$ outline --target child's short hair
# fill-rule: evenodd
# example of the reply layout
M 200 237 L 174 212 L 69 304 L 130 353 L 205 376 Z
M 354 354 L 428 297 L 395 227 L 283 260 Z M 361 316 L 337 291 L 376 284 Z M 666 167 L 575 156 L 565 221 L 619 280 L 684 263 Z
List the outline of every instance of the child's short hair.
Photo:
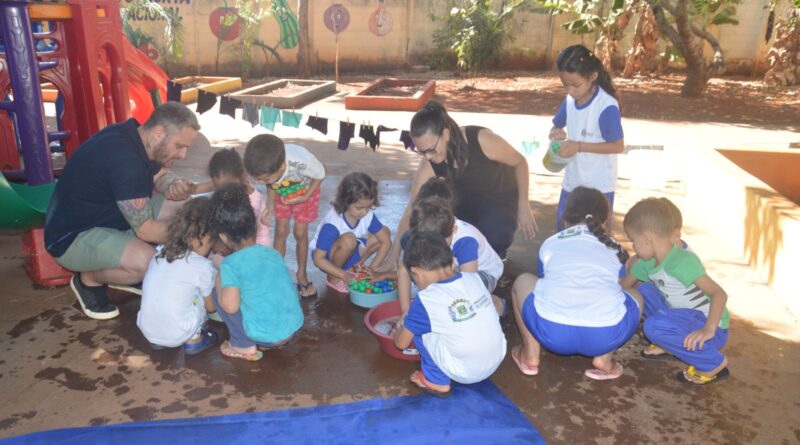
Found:
M 682 214 L 680 210 L 672 201 L 664 197 L 662 197 L 657 199 L 661 200 L 667 207 L 668 207 L 672 215 L 673 219 L 674 229 L 672 230 L 677 230 L 681 229 L 683 225 Z
M 413 204 L 409 224 L 409 229 L 411 233 L 420 232 L 433 232 L 438 234 L 444 238 L 448 238 L 453 234 L 453 230 L 455 223 L 455 218 L 452 210 L 444 199 L 436 197 L 432 197 L 417 201 Z
M 610 249 L 616 250 L 619 261 L 624 265 L 630 256 L 625 249 L 607 233 L 604 225 L 608 219 L 610 211 L 610 206 L 604 194 L 598 190 L 582 186 L 578 186 L 569 193 L 563 218 L 566 225 L 586 224 L 590 232 L 602 243 Z
M 266 134 L 262 134 L 254 137 L 247 143 L 244 156 L 244 165 L 247 172 L 252 176 L 257 178 L 261 176 L 273 174 L 279 170 L 285 161 L 286 157 L 285 150 L 285 146 L 282 140 L 274 135 Z
M 256 237 L 256 218 L 248 197 L 245 186 L 241 184 L 228 184 L 216 190 L 211 199 L 211 229 L 215 236 L 223 234 L 233 243 L 238 245 L 248 238 Z
M 222 149 L 215 152 L 210 159 L 208 167 L 210 177 L 213 178 L 225 177 L 244 178 L 244 167 L 242 159 L 238 152 L 233 149 Z
M 426 270 L 435 270 L 448 267 L 453 265 L 453 256 L 452 251 L 445 238 L 437 233 L 431 232 L 417 232 L 412 234 L 407 243 L 403 257 L 404 266 L 410 271 L 411 267 L 416 267 Z
M 373 200 L 373 206 L 379 206 L 378 191 L 377 182 L 367 174 L 362 172 L 353 172 L 348 174 L 342 179 L 338 185 L 335 199 L 332 204 L 336 212 L 340 213 L 344 213 L 348 206 L 362 199 L 369 199 Z
M 207 197 L 199 197 L 190 200 L 181 206 L 168 227 L 167 238 L 162 249 L 157 257 L 166 259 L 168 263 L 188 256 L 191 250 L 191 242 L 199 240 L 211 232 L 210 224 L 211 202 Z
M 669 237 L 673 235 L 676 228 L 674 215 L 669 206 L 660 198 L 649 197 L 639 201 L 631 208 L 625 216 L 623 223 L 626 231 L 640 234 L 646 231 L 650 231 L 659 236 Z
M 437 197 L 443 199 L 454 212 L 457 204 L 456 197 L 451 183 L 448 179 L 439 177 L 432 177 L 424 183 L 422 185 L 417 193 L 415 201 L 419 201 L 431 197 Z

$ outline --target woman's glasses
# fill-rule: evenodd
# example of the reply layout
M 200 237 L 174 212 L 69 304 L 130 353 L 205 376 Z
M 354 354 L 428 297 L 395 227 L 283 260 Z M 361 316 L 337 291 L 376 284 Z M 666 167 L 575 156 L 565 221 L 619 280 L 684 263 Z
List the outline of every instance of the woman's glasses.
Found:
M 435 143 L 430 147 L 426 149 L 421 150 L 417 150 L 417 151 L 421 156 L 425 157 L 428 155 L 435 155 L 441 136 L 441 133 L 437 138 Z

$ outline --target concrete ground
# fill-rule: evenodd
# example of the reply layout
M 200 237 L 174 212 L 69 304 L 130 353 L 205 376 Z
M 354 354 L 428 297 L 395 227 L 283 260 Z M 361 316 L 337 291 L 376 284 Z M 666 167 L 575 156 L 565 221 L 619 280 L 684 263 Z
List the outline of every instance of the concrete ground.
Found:
M 207 416 L 330 404 L 383 397 L 417 394 L 406 378 L 419 365 L 386 357 L 362 322 L 365 311 L 324 287 L 324 275 L 311 266 L 311 277 L 321 291 L 317 299 L 302 302 L 307 321 L 296 339 L 281 349 L 268 352 L 259 364 L 226 359 L 213 349 L 189 358 L 177 350 L 151 351 L 135 324 L 139 299 L 115 290 L 111 295 L 120 305 L 121 317 L 106 322 L 85 318 L 69 288 L 42 289 L 33 285 L 23 270 L 19 235 L 1 235 L 0 242 L 0 374 L 0 437 L 56 428 L 158 419 Z M 791 133 L 730 126 L 625 120 L 626 142 L 635 145 L 664 145 L 664 151 L 621 158 L 620 183 L 615 206 L 614 232 L 622 239 L 621 222 L 624 212 L 640 198 L 652 195 L 667 196 L 684 209 L 684 237 L 700 255 L 709 272 L 728 292 L 732 334 L 725 351 L 730 361 L 731 379 L 705 388 L 686 387 L 675 380 L 675 374 L 686 366 L 676 360 L 650 361 L 638 356 L 645 343 L 637 333 L 618 353 L 626 374 L 616 381 L 596 382 L 582 377 L 590 359 L 544 354 L 539 376 L 524 377 L 508 357 L 491 379 L 527 416 L 550 443 L 746 443 L 787 444 L 800 442 L 800 373 L 798 369 L 800 330 L 797 317 L 759 280 L 738 252 L 732 252 L 702 220 L 702 210 L 686 207 L 680 164 L 691 161 L 691 150 L 737 143 L 781 144 L 793 140 Z M 377 214 L 391 226 L 397 225 L 419 156 L 401 149 L 395 132 L 387 134 L 377 154 L 355 139 L 347 152 L 335 149 L 338 122 L 332 120 L 328 137 L 302 129 L 278 128 L 278 134 L 310 148 L 328 167 L 320 213 L 326 212 L 338 180 L 349 171 L 363 170 L 380 180 L 381 204 Z M 517 238 L 510 252 L 511 262 L 498 294 L 508 299 L 510 279 L 523 271 L 533 271 L 539 244 L 553 232 L 560 177 L 545 175 L 539 166 L 540 151 L 531 155 L 530 197 L 541 231 L 532 243 Z M 209 154 L 225 145 L 241 146 L 257 130 L 211 112 L 202 116 L 203 135 L 176 169 L 184 175 L 201 181 Z M 475 123 L 488 126 L 516 145 L 533 134 L 543 141 L 548 129 L 547 117 L 459 113 L 455 115 L 460 124 Z M 305 114 L 407 128 L 409 113 L 344 112 L 335 97 L 302 110 Z M 512 320 L 502 323 L 511 347 L 521 341 Z M 291 243 L 286 262 L 296 268 Z M 224 333 L 223 325 L 211 323 Z

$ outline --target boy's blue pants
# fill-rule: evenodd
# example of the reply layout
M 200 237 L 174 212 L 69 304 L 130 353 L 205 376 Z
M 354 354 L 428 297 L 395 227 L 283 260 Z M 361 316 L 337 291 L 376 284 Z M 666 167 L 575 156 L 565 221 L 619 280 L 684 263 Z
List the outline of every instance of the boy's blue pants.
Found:
M 656 286 L 652 283 L 643 283 L 637 289 L 644 299 L 645 307 L 645 320 L 643 324 L 644 333 L 651 343 L 655 344 L 689 365 L 693 365 L 697 370 L 706 372 L 714 369 L 722 363 L 725 357 L 720 351 L 726 343 L 728 338 L 728 330 L 717 327 L 714 337 L 704 343 L 702 349 L 694 351 L 688 351 L 684 346 L 684 340 L 691 332 L 701 329 L 705 325 L 707 318 L 701 311 L 687 308 L 670 308 Z
M 426 380 L 430 383 L 441 385 L 449 385 L 451 382 L 450 378 L 439 368 L 432 358 L 424 345 L 423 340 L 421 335 L 414 335 L 414 344 L 420 355 L 421 361 L 421 369 Z

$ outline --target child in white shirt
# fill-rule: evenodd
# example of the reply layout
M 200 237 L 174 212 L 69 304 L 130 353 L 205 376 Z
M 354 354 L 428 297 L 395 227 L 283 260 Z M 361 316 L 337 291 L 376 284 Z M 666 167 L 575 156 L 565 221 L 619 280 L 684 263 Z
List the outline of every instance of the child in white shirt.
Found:
M 419 232 L 412 235 L 406 246 L 403 261 L 413 280 L 421 290 L 406 314 L 404 324 L 394 335 L 394 344 L 401 349 L 407 348 L 413 341 L 421 357 L 421 371 L 416 371 L 410 375 L 411 382 L 421 389 L 439 397 L 447 397 L 451 394 L 450 380 L 465 384 L 475 383 L 490 377 L 501 363 L 506 354 L 506 341 L 490 294 L 477 274 L 469 272 L 455 273 L 453 269 L 453 254 L 446 241 L 437 233 Z
M 210 202 L 208 198 L 200 197 L 185 203 L 169 226 L 168 241 L 158 248 L 158 252 L 150 262 L 143 281 L 141 305 L 137 318 L 137 325 L 155 350 L 183 345 L 184 352 L 190 355 L 198 353 L 217 343 L 217 333 L 204 327 L 206 320 L 206 311 L 215 311 L 210 295 L 214 289 L 216 270 L 208 256 L 213 243 L 209 224 Z

